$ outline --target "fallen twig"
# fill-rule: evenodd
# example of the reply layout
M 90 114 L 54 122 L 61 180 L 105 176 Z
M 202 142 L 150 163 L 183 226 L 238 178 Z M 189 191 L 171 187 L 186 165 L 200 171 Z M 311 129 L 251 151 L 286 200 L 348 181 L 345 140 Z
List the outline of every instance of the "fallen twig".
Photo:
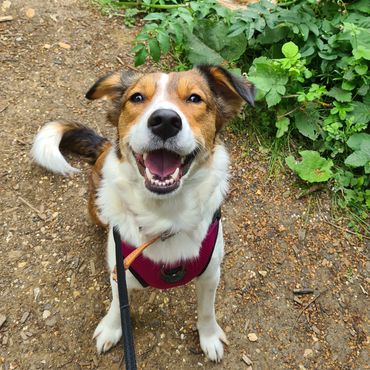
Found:
M 0 113 L 1 113 L 6 110 L 9 106 L 10 105 L 7 105 L 2 108 L 0 108 Z
M 300 199 L 317 191 L 325 189 L 327 187 L 323 184 L 315 184 L 308 189 L 302 192 L 296 196 L 296 199 Z
M 0 18 L 0 22 L 4 22 L 11 21 L 14 19 L 12 16 L 3 16 L 1 17 Z
M 4 214 L 12 212 L 18 209 L 19 207 L 17 206 L 15 207 L 10 208 L 3 210 L 5 211 L 0 212 L 0 214 Z
M 345 232 L 356 236 L 359 237 L 359 236 L 365 239 L 370 240 L 370 237 L 368 237 L 360 233 L 351 231 L 351 230 L 346 229 L 332 223 L 331 222 L 324 219 L 322 220 L 326 223 L 327 223 L 332 226 L 340 230 Z
M 123 66 L 125 66 L 124 62 L 122 60 L 119 56 L 116 56 L 117 61 Z
M 19 196 L 19 200 L 21 200 L 21 202 L 22 202 L 35 212 L 36 212 L 39 218 L 43 220 L 45 220 L 46 219 L 44 215 L 42 214 L 40 210 L 39 210 L 31 204 L 25 199 Z
M 304 288 L 300 289 L 293 289 L 293 294 L 298 295 L 312 294 L 314 293 L 314 289 L 310 288 Z
M 360 283 L 359 285 L 360 287 L 363 293 L 363 294 L 368 295 L 368 293 Z
M 294 328 L 299 320 L 299 319 L 307 308 L 313 304 L 316 300 L 328 290 L 328 288 L 327 287 L 324 291 L 320 292 L 311 299 L 311 301 L 306 304 L 301 310 L 299 314 L 293 327 Z
M 128 68 L 137 72 L 138 72 L 140 71 L 136 68 L 132 66 L 128 65 L 125 64 L 122 59 L 118 56 L 116 56 L 117 61 L 123 66 L 126 68 Z

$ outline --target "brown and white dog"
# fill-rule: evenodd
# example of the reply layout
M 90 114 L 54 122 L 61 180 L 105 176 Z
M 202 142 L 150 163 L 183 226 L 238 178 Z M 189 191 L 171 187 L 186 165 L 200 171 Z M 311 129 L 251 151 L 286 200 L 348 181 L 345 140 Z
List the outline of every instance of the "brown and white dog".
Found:
M 135 247 L 158 235 L 170 232 L 173 236 L 163 241 L 160 240 L 144 251 L 144 257 L 156 263 L 169 264 L 197 258 L 213 216 L 221 204 L 227 191 L 229 159 L 226 151 L 218 136 L 221 129 L 239 110 L 244 100 L 253 105 L 255 90 L 253 85 L 243 78 L 235 76 L 219 66 L 201 65 L 187 72 L 139 74 L 122 72 L 110 74 L 98 80 L 85 96 L 89 99 L 107 98 L 113 102 L 108 118 L 117 128 L 117 138 L 114 144 L 83 125 L 64 121 L 56 121 L 46 124 L 36 136 L 31 154 L 38 164 L 54 172 L 66 175 L 78 171 L 67 163 L 59 149 L 66 149 L 90 158 L 94 164 L 91 175 L 89 210 L 94 221 L 109 227 L 107 254 L 109 273 L 115 266 L 115 251 L 112 228 L 118 226 L 122 240 Z M 216 321 L 214 307 L 215 293 L 219 282 L 224 246 L 221 223 L 214 250 L 206 270 L 196 279 L 198 306 L 198 328 L 201 348 L 210 360 L 219 361 L 223 358 L 223 342 L 227 341 L 224 333 Z M 96 328 L 94 335 L 99 353 L 109 350 L 122 336 L 116 282 L 111 279 L 113 298 L 108 312 Z M 138 289 L 142 287 L 138 280 L 128 270 L 127 275 L 128 289 Z

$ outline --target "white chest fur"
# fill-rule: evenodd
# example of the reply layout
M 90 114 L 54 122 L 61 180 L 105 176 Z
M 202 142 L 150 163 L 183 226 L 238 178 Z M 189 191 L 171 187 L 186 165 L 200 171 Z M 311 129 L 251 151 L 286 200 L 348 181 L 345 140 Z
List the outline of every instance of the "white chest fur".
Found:
M 225 148 L 221 145 L 216 145 L 210 162 L 195 171 L 190 170 L 181 187 L 176 193 L 165 198 L 154 198 L 143 185 L 143 180 L 134 167 L 129 163 L 119 161 L 113 148 L 107 157 L 103 169 L 103 179 L 98 195 L 98 204 L 103 220 L 111 226 L 118 226 L 123 240 L 132 245 L 137 246 L 155 236 L 170 231 L 177 234 L 165 241 L 156 243 L 145 251 L 144 255 L 154 261 L 171 263 L 196 257 L 214 213 L 220 206 L 227 191 L 228 170 L 229 160 Z

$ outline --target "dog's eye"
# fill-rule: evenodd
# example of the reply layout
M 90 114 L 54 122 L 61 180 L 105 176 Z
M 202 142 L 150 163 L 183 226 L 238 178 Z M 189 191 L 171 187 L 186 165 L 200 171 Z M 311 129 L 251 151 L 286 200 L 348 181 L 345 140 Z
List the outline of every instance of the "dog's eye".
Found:
M 197 94 L 192 94 L 187 98 L 187 102 L 192 103 L 198 103 L 202 101 L 202 98 Z
M 144 96 L 140 93 L 136 93 L 132 95 L 129 99 L 131 102 L 136 103 L 140 103 L 144 101 Z

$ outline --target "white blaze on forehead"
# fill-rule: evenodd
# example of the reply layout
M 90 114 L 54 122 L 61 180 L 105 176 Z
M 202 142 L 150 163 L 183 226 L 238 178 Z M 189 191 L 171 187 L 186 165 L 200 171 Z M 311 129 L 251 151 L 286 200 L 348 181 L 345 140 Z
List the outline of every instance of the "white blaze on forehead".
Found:
M 190 154 L 196 147 L 196 141 L 187 119 L 185 115 L 177 105 L 171 101 L 168 89 L 170 79 L 168 74 L 161 73 L 156 85 L 156 90 L 151 103 L 144 114 L 139 118 L 137 123 L 131 128 L 128 139 L 131 147 L 136 153 L 142 153 L 145 151 L 159 149 L 158 144 L 158 137 L 154 135 L 148 127 L 148 120 L 152 113 L 160 109 L 167 109 L 175 111 L 180 116 L 182 123 L 182 128 L 178 134 L 174 137 L 162 144 L 161 147 L 178 152 L 179 154 L 184 155 Z
M 168 94 L 168 90 L 167 90 L 169 79 L 169 75 L 161 72 L 160 77 L 157 83 L 157 91 L 155 95 L 153 103 L 156 101 L 158 102 L 159 101 L 165 100 Z

